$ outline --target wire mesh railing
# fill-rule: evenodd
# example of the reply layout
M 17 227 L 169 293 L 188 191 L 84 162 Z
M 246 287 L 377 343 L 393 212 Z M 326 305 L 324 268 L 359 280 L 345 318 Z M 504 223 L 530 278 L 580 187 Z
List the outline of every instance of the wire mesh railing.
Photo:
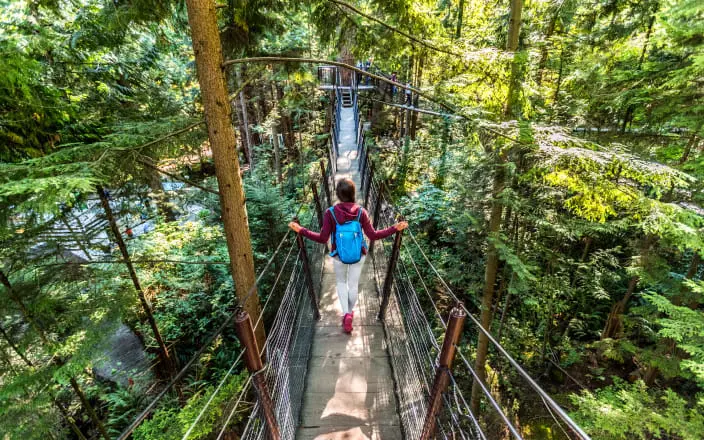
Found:
M 467 315 L 473 329 L 487 335 L 498 359 L 511 369 L 511 374 L 524 380 L 527 392 L 532 393 L 528 401 L 541 403 L 566 439 L 590 439 L 587 435 L 491 335 L 467 309 L 436 270 L 411 231 L 407 232 L 418 251 L 413 252 L 399 240 L 397 253 L 401 254 L 396 262 L 393 255 L 393 247 L 382 242 L 374 244 L 371 251 L 375 280 L 382 295 L 389 295 L 382 302 L 384 324 L 397 391 L 401 421 L 407 438 L 424 438 L 423 426 L 427 419 L 435 372 L 439 369 L 438 359 L 440 349 L 437 340 L 446 324 L 437 299 L 439 285 L 445 296 L 462 308 Z M 486 383 L 480 380 L 466 353 L 456 347 L 459 358 L 457 369 L 462 378 L 458 378 L 448 370 L 446 391 L 442 395 L 442 404 L 434 415 L 437 428 L 436 435 L 443 438 L 487 439 L 493 436 L 486 431 L 486 418 L 483 424 L 469 403 L 472 385 L 476 382 L 481 392 L 481 399 L 486 402 L 487 410 L 503 427 L 503 432 L 515 439 L 522 439 L 520 431 L 512 420 L 515 415 L 508 412 Z M 385 228 L 395 223 L 398 213 L 390 201 L 383 183 L 375 178 L 372 158 L 363 138 L 358 145 L 359 169 L 366 208 L 372 213 L 374 227 Z M 416 262 L 414 254 L 422 253 L 424 261 Z M 428 266 L 437 279 L 427 279 Z M 424 268 L 425 276 L 418 267 Z M 393 283 L 386 281 L 389 276 Z

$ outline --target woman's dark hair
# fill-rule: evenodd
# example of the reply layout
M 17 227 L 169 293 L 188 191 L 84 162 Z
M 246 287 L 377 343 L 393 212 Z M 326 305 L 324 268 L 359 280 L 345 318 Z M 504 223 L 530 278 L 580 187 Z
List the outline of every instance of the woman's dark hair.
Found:
M 355 202 L 355 196 L 356 188 L 354 183 L 351 179 L 343 178 L 338 181 L 336 187 L 336 195 L 340 202 Z

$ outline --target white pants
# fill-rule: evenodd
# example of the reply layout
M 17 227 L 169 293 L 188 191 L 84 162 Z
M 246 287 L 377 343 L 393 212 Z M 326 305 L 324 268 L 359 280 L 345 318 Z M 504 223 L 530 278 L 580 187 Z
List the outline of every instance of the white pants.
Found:
M 363 255 L 360 261 L 354 264 L 344 264 L 337 258 L 333 258 L 334 265 L 334 269 L 336 276 L 336 283 L 337 291 L 343 314 L 352 313 L 356 304 L 358 297 L 358 290 L 359 280 L 366 256 Z

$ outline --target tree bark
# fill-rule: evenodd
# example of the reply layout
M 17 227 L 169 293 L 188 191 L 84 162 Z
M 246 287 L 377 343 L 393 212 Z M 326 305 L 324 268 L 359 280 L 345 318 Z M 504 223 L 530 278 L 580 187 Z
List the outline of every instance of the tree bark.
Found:
M 167 194 L 164 190 L 162 184 L 158 171 L 153 169 L 149 170 L 149 186 L 151 189 L 152 196 L 157 206 L 157 210 L 160 216 L 165 219 L 166 222 L 172 222 L 177 219 L 177 215 L 172 207 Z
M 463 13 L 465 4 L 465 0 L 461 0 L 459 1 L 458 10 L 458 16 L 455 35 L 455 39 L 459 39 L 461 36 L 462 27 L 463 21 Z
M 509 52 L 514 52 L 518 49 L 522 15 L 523 0 L 511 0 L 510 7 L 509 27 L 506 47 Z
M 84 407 L 88 412 L 90 417 L 95 423 L 97 428 L 102 436 L 106 440 L 111 440 L 104 425 L 98 416 L 93 407 L 90 403 L 77 382 L 75 378 L 71 377 L 70 382 L 71 386 L 81 402 Z
M 151 328 L 156 341 L 159 347 L 159 356 L 167 371 L 171 374 L 175 374 L 175 366 L 171 358 L 167 347 L 161 335 L 155 319 L 150 305 L 141 286 L 140 282 L 133 265 L 126 245 L 123 239 L 109 203 L 105 190 L 101 186 L 97 186 L 96 190 L 99 197 L 109 225 L 114 238 L 117 243 L 130 277 L 132 281 L 148 323 Z
M 606 324 L 601 336 L 601 340 L 614 337 L 621 329 L 621 317 L 630 298 L 634 292 L 636 286 L 640 278 L 637 276 L 633 276 L 629 281 L 628 287 L 626 293 L 622 299 L 613 305 L 611 310 L 608 316 Z
M 252 140 L 249 125 L 249 121 L 244 88 L 240 91 L 238 95 L 236 108 L 238 109 L 237 113 L 240 124 L 240 128 L 243 148 L 250 166 L 250 170 L 254 171 L 254 160 L 252 148 Z M 244 84 L 242 78 L 241 70 L 236 68 L 236 76 L 238 84 Z
M 40 339 L 45 346 L 49 347 L 51 344 L 43 330 L 28 309 L 13 287 L 5 273 L 0 270 L 0 282 L 8 291 L 10 299 L 18 306 L 23 317 L 37 333 Z
M 639 275 L 633 275 L 629 281 L 626 293 L 622 299 L 613 305 L 600 339 L 613 338 L 621 331 L 621 316 L 625 310 L 628 302 L 633 294 L 640 279 Z M 644 237 L 641 243 L 640 252 L 640 261 L 639 265 L 642 271 L 647 266 L 651 247 L 657 238 L 649 234 Z
M 647 49 L 652 32 L 654 24 L 656 17 L 654 13 L 650 18 L 645 39 L 639 60 L 638 65 L 638 70 L 641 70 L 643 62 L 644 62 L 647 51 Z
M 538 65 L 538 74 L 536 80 L 536 82 L 539 86 L 542 82 L 543 76 L 546 68 L 549 52 L 548 46 L 555 29 L 557 20 L 559 16 L 560 7 L 552 15 L 545 32 L 545 41 L 541 48 L 540 53 L 540 59 Z
M 10 347 L 27 365 L 31 367 L 33 366 L 30 360 L 26 356 L 13 341 L 10 336 L 0 323 L 0 333 Z
M 246 300 L 242 307 L 254 318 L 260 316 L 261 308 L 257 291 L 252 247 L 243 187 L 240 172 L 240 167 L 236 152 L 236 139 L 230 116 L 225 79 L 222 67 L 223 60 L 218 31 L 215 4 L 212 0 L 186 0 L 186 4 L 202 98 L 219 186 L 223 220 L 231 268 L 237 294 L 242 301 Z M 260 347 L 264 347 L 265 339 L 264 326 L 259 326 L 255 332 Z
M 553 106 L 557 105 L 559 101 L 559 94 L 563 77 L 564 53 L 564 48 L 562 48 L 560 54 L 559 66 L 558 71 L 558 77 L 556 82 L 556 86 L 555 90 L 553 94 Z
M 272 143 L 274 155 L 274 165 L 276 180 L 277 185 L 282 181 L 281 168 L 281 157 L 279 137 L 278 121 L 275 121 L 272 125 L 271 131 L 272 139 Z
M 697 139 L 697 132 L 699 128 L 693 132 L 689 139 L 685 148 L 682 155 L 679 160 L 678 163 L 680 165 L 684 164 L 688 159 L 690 154 L 696 143 Z
M 416 65 L 416 72 L 415 87 L 419 89 L 422 85 L 422 80 L 423 70 L 425 59 L 425 53 L 422 51 L 418 58 Z M 412 112 L 411 129 L 410 131 L 412 140 L 416 140 L 416 133 L 418 124 L 419 112 Z M 416 93 L 413 98 L 413 106 L 418 108 L 419 97 Z
M 516 116 L 515 108 L 519 86 L 519 74 L 520 70 L 518 64 L 518 49 L 521 26 L 521 20 L 523 4 L 523 0 L 511 0 L 508 36 L 507 41 L 507 50 L 514 53 L 511 66 L 511 75 L 509 81 L 508 93 L 504 111 L 504 115 L 508 118 L 512 118 Z
M 492 206 L 489 219 L 488 232 L 489 237 L 485 273 L 485 283 L 483 289 L 480 320 L 482 327 L 488 331 L 491 327 L 492 317 L 492 306 L 497 274 L 499 265 L 499 254 L 491 238 L 498 238 L 501 225 L 503 206 L 498 198 L 505 185 L 505 172 L 503 164 L 507 161 L 504 153 L 499 153 L 494 174 L 492 193 Z M 480 330 L 478 340 L 475 367 L 476 372 L 482 382 L 486 381 L 486 371 L 485 367 L 488 350 L 489 338 Z M 482 392 L 479 384 L 475 382 L 472 387 L 471 402 L 471 408 L 477 415 Z

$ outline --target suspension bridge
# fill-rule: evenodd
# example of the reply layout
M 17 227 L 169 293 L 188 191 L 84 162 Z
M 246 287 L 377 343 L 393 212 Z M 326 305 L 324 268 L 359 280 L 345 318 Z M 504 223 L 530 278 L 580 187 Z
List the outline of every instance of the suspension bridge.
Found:
M 233 312 L 167 386 L 163 388 L 118 439 L 127 439 L 154 410 L 162 398 L 180 381 L 217 337 L 234 329 L 244 348 L 216 387 L 182 438 L 188 439 L 206 419 L 207 410 L 241 362 L 250 373 L 238 395 L 228 403 L 212 438 L 329 440 L 346 439 L 465 439 L 524 438 L 513 417 L 502 407 L 490 385 L 474 370 L 471 341 L 461 341 L 462 334 L 487 335 L 497 364 L 502 364 L 501 372 L 521 381 L 522 403 L 534 409 L 540 406 L 552 421 L 555 438 L 590 440 L 587 435 L 478 321 L 439 274 L 413 233 L 412 227 L 396 234 L 393 240 L 372 242 L 360 281 L 360 295 L 351 335 L 342 332 L 331 257 L 327 256 L 327 246 L 303 240 L 300 236 L 286 235 L 259 274 L 257 284 L 274 266 L 274 259 L 282 259 L 261 314 L 255 318 L 239 310 Z M 394 225 L 399 215 L 389 198 L 384 182 L 375 175 L 375 165 L 364 138 L 369 125 L 361 121 L 358 106 L 359 90 L 373 91 L 381 85 L 377 81 L 360 89 L 356 75 L 333 66 L 319 67 L 320 88 L 330 96 L 332 120 L 328 157 L 320 161 L 318 180 L 309 183 L 311 198 L 298 209 L 303 224 L 317 230 L 322 224 L 324 209 L 334 204 L 334 184 L 337 178 L 350 177 L 358 187 L 358 203 L 367 209 L 375 229 Z M 263 347 L 258 347 L 253 329 L 263 324 L 263 314 L 277 307 Z M 235 414 L 242 414 L 244 401 L 253 395 L 257 397 L 248 419 L 234 427 Z M 479 411 L 472 411 L 471 397 L 473 384 L 482 397 Z M 240 299 L 240 305 L 254 292 L 256 286 Z M 276 288 L 284 293 L 274 295 Z

